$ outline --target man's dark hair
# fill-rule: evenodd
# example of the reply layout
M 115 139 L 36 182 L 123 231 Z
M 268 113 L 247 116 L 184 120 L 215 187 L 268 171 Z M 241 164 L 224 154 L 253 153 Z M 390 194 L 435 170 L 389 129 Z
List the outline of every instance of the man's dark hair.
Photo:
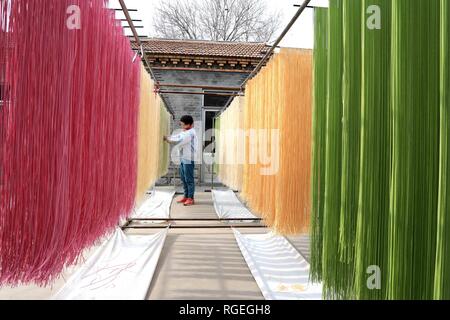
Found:
M 182 117 L 180 121 L 185 124 L 188 125 L 192 125 L 194 124 L 194 120 L 192 116 L 186 115 Z

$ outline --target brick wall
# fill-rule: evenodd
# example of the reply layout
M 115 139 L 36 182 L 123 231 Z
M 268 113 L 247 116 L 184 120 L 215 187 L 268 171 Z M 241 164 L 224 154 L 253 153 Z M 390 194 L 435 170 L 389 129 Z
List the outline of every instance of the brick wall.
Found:
M 239 86 L 249 74 L 244 73 L 232 72 L 183 71 L 177 70 L 154 70 L 155 75 L 161 84 L 168 83 L 199 85 Z M 200 145 L 202 145 L 202 119 L 203 95 L 191 95 L 165 94 L 164 97 L 166 101 L 175 112 L 176 118 L 172 125 L 172 130 L 179 129 L 179 119 L 184 115 L 191 115 L 197 123 L 196 127 Z M 158 181 L 157 185 L 173 185 L 174 181 L 178 185 L 181 183 L 178 166 L 172 163 L 169 170 L 169 174 Z M 200 178 L 201 166 L 200 164 L 196 166 L 195 175 L 197 184 L 201 184 Z M 200 89 L 170 88 L 171 91 L 192 91 L 197 92 L 202 90 Z

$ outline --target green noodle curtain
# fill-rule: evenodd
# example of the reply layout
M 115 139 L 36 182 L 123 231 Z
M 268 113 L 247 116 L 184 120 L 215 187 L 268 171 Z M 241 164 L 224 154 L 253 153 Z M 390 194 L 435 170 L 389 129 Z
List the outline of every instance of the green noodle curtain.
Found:
M 329 298 L 337 298 L 341 296 L 346 287 L 347 276 L 344 274 L 346 269 L 343 263 L 340 262 L 339 255 L 339 233 L 341 198 L 342 156 L 342 127 L 343 105 L 342 99 L 343 49 L 343 19 L 342 12 L 343 0 L 330 1 L 329 7 L 328 22 L 328 86 L 326 118 L 326 144 L 325 167 L 325 194 L 323 232 L 326 236 L 323 239 L 323 248 L 322 269 L 324 284 L 324 295 Z
M 381 276 L 381 290 L 369 290 L 366 284 L 367 280 L 367 269 L 371 266 L 379 266 L 381 270 L 387 270 L 387 237 L 390 197 L 390 152 L 391 148 L 390 137 L 390 93 L 391 51 L 391 0 L 363 0 L 363 9 L 373 5 L 380 7 L 381 29 L 370 29 L 362 25 L 362 86 L 361 141 L 360 185 L 356 243 L 355 296 L 360 299 L 386 299 L 387 276 Z
M 449 62 L 450 44 L 449 40 L 450 32 L 450 25 L 449 21 L 450 15 L 450 5 L 448 0 L 441 0 L 441 58 L 441 64 L 440 68 L 441 74 L 441 105 L 440 138 L 441 138 L 440 161 L 440 170 L 438 221 L 436 264 L 435 278 L 434 299 L 450 299 L 450 166 L 450 160 L 449 156 L 450 148 L 450 95 L 449 91 L 450 85 L 450 66 Z
M 343 23 L 343 50 L 342 99 L 343 103 L 342 126 L 342 165 L 341 188 L 341 206 L 339 230 L 339 258 L 345 268 L 346 281 L 342 290 L 342 298 L 351 298 L 354 277 L 354 257 L 358 207 L 359 185 L 359 171 L 353 168 L 359 168 L 360 158 L 361 104 L 361 23 L 362 5 L 361 1 L 344 0 L 342 9 Z
M 314 115 L 311 246 L 311 279 L 324 282 L 324 298 L 341 299 L 450 299 L 450 192 L 447 186 L 450 179 L 448 152 L 450 146 L 449 68 L 448 60 L 449 48 L 449 4 L 447 0 L 330 0 L 329 9 L 316 9 L 315 18 L 314 87 Z M 370 273 L 380 269 L 380 289 L 369 288 Z M 373 15 L 379 15 L 380 28 L 367 25 L 367 19 Z M 328 31 L 327 47 L 322 46 L 327 35 L 324 28 Z
M 393 137 L 392 138 L 392 176 L 389 230 L 389 260 L 388 297 L 394 299 L 429 299 L 433 297 L 434 274 L 435 267 L 438 187 L 439 167 L 439 76 L 440 72 L 439 59 L 440 45 L 439 10 L 440 0 L 397 0 L 392 2 L 393 7 L 392 24 L 392 73 L 391 84 Z
M 312 200 L 310 238 L 311 238 L 311 267 L 310 272 L 311 280 L 315 282 L 322 280 L 322 234 L 324 210 L 325 167 L 326 131 L 326 124 L 324 120 L 326 119 L 327 93 L 327 57 L 328 9 L 322 8 L 316 8 L 314 15 L 314 30 L 315 37 L 314 46 L 313 69 L 313 117 L 312 170 Z

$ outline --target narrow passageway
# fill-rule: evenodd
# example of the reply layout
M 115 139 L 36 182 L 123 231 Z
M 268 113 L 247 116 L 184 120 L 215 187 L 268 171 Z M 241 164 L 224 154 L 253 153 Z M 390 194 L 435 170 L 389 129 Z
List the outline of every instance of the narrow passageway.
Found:
M 189 300 L 201 299 L 228 300 L 240 299 L 251 300 L 263 300 L 263 297 L 243 257 L 231 229 L 196 229 L 172 229 L 167 238 L 148 295 L 148 299 L 166 299 Z M 211 193 L 199 192 L 196 196 L 196 206 L 186 207 L 176 203 L 178 197 L 174 198 L 171 209 L 171 218 L 178 219 L 216 219 Z M 173 224 L 178 225 L 216 225 L 216 222 L 198 222 L 181 221 Z M 264 233 L 264 229 L 255 231 Z
M 185 229 L 171 229 L 167 237 L 152 281 L 147 296 L 149 300 L 265 300 L 239 248 L 231 228 L 227 229 L 211 229 L 187 228 Z M 0 299 L 50 299 L 81 266 L 84 260 L 89 258 L 98 247 L 94 247 L 83 254 L 84 259 L 80 260 L 80 264 L 67 269 L 62 277 L 55 282 L 51 287 L 42 288 L 32 285 L 9 288 L 3 288 L 0 292 Z M 206 188 L 201 188 L 196 197 L 196 206 L 186 207 L 177 203 L 178 195 L 173 198 L 170 214 L 172 219 L 217 219 L 211 192 L 204 192 Z M 309 261 L 309 238 L 303 237 L 287 238 L 305 258 Z M 173 225 L 196 226 L 207 225 L 221 225 L 216 221 L 173 221 Z M 125 233 L 130 234 L 149 235 L 161 230 L 137 229 L 129 229 Z M 240 228 L 243 234 L 266 233 L 270 231 L 264 228 L 250 229 Z M 168 187 L 161 190 L 168 190 L 174 187 Z
M 196 300 L 210 299 L 217 300 L 263 300 L 264 298 L 247 265 L 238 246 L 234 235 L 231 229 L 172 229 L 167 238 L 147 298 L 153 300 L 157 299 Z M 171 209 L 171 219 L 217 219 L 211 194 L 207 192 L 199 192 L 196 197 L 196 206 L 186 207 L 176 203 L 178 197 L 174 198 Z M 304 237 L 298 237 L 289 239 L 300 252 L 308 250 L 308 239 Z M 176 221 L 173 225 L 218 225 L 220 222 L 200 221 Z M 267 229 L 243 229 L 239 230 L 245 234 L 260 233 L 267 233 Z

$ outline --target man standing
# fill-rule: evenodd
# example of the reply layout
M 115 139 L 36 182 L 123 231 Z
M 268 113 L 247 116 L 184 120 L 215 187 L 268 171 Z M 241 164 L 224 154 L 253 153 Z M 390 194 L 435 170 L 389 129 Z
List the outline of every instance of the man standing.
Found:
M 185 205 L 186 206 L 191 206 L 195 204 L 194 198 L 195 196 L 195 179 L 194 175 L 195 161 L 195 156 L 197 152 L 198 144 L 198 140 L 194 126 L 194 119 L 190 116 L 186 115 L 181 118 L 180 125 L 183 130 L 180 134 L 169 137 L 165 136 L 163 140 L 170 144 L 177 145 L 180 149 L 181 162 L 180 169 L 180 174 L 184 189 L 184 197 L 177 202 Z

